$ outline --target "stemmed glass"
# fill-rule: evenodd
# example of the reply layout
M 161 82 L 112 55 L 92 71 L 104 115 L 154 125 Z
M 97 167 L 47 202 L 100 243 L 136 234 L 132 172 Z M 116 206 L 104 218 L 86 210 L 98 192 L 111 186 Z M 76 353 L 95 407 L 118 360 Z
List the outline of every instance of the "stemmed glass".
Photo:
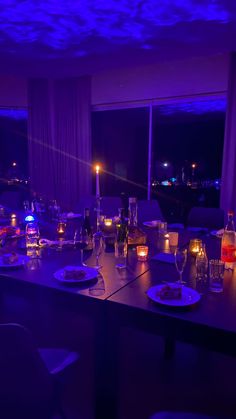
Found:
M 175 251 L 175 262 L 176 268 L 179 274 L 179 279 L 177 282 L 181 284 L 182 284 L 186 283 L 182 280 L 182 276 L 184 268 L 186 264 L 187 258 L 187 249 L 185 248 L 177 248 Z
M 83 258 L 84 260 L 84 255 L 83 253 L 84 249 L 88 244 L 88 240 L 89 238 L 88 233 L 86 229 L 81 228 L 81 229 L 75 231 L 74 238 L 74 244 L 75 248 L 80 249 L 80 262 L 81 266 L 88 266 L 84 263 Z
M 103 266 L 99 264 L 99 258 L 103 251 L 104 247 L 104 239 L 103 234 L 99 231 L 97 231 L 93 236 L 93 246 L 96 258 L 96 263 L 95 268 L 97 269 L 101 269 L 102 267 Z

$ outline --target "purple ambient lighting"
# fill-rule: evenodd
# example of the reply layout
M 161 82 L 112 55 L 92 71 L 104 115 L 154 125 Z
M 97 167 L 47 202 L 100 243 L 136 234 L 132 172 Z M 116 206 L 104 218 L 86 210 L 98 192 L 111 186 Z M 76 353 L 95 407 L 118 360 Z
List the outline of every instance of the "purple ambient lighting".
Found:
M 224 24 L 230 21 L 234 13 L 225 8 L 220 0 L 206 0 L 202 1 L 194 0 L 160 0 L 157 4 L 156 0 L 130 0 L 102 0 L 96 1 L 80 0 L 44 0 L 40 1 L 36 0 L 8 0 L 2 2 L 0 12 L 1 30 L 0 28 L 1 41 L 0 46 L 7 52 L 11 51 L 12 55 L 25 44 L 25 53 L 29 52 L 29 46 L 36 47 L 40 55 L 57 56 L 58 52 L 67 50 L 72 56 L 82 56 L 92 52 L 96 53 L 98 45 L 103 45 L 105 49 L 107 44 L 119 45 L 126 45 L 131 41 L 145 49 L 152 49 L 149 39 L 155 39 L 161 28 L 165 28 L 183 23 L 198 22 L 208 22 Z
M 28 114 L 27 110 L 21 109 L 6 109 L 0 108 L 0 117 L 9 118 L 17 120 L 26 119 L 28 118 Z
M 184 103 L 176 103 L 163 105 L 159 105 L 158 108 L 159 113 L 163 115 L 172 115 L 172 114 L 181 112 L 184 113 L 190 113 L 198 115 L 204 114 L 210 112 L 226 112 L 226 106 L 227 102 L 225 98 L 221 98 L 223 99 L 211 100 L 198 100 L 190 102 Z

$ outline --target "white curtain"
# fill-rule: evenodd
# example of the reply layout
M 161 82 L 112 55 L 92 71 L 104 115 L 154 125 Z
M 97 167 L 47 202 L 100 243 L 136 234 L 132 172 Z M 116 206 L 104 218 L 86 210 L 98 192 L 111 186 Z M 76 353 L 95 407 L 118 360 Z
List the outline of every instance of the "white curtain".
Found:
M 221 207 L 225 212 L 226 216 L 228 210 L 234 210 L 236 215 L 236 54 L 234 51 L 230 57 L 228 87 L 227 107 L 225 128 L 224 149 L 223 156 L 222 175 L 221 179 L 222 183 L 221 188 Z
M 90 195 L 91 189 L 91 82 L 89 77 L 81 77 L 55 80 L 39 79 L 33 79 L 28 82 L 29 114 L 29 130 L 28 135 L 29 139 L 30 173 L 32 190 L 48 199 L 56 199 L 65 210 L 72 210 L 76 208 L 81 197 Z

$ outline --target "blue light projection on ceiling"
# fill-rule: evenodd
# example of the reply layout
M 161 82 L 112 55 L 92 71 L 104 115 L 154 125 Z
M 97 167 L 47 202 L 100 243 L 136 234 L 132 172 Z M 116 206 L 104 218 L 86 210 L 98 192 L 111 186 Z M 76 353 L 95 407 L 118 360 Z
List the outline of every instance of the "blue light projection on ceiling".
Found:
M 28 113 L 26 109 L 8 109 L 0 108 L 0 118 L 8 118 L 18 120 L 27 119 L 28 117 Z
M 226 107 L 227 103 L 226 98 L 220 98 L 222 99 L 199 100 L 194 101 L 185 103 L 177 103 L 161 105 L 158 106 L 158 113 L 165 115 L 171 115 L 177 113 L 187 113 L 191 114 L 200 115 L 208 113 L 222 112 L 226 112 Z
M 103 41 L 105 49 L 106 43 L 116 45 L 126 45 L 130 40 L 142 48 L 150 48 L 149 40 L 156 38 L 162 29 L 182 23 L 199 22 L 212 22 L 222 24 L 229 22 L 231 18 L 231 12 L 223 5 L 222 0 L 158 0 L 118 0 L 35 0 L 6 0 L 1 2 L 0 15 L 0 47 L 4 46 L 6 51 L 14 54 L 19 46 L 23 44 L 28 48 L 36 46 L 49 56 L 53 52 L 55 57 L 60 50 L 69 51 L 75 56 L 82 56 L 92 52 L 96 52 L 97 45 Z

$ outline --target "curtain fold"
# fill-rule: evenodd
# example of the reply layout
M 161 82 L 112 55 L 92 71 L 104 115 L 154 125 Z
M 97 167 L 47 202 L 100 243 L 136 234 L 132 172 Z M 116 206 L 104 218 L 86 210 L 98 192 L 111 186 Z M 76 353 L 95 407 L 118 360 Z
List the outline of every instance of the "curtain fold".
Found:
M 48 199 L 56 199 L 65 210 L 72 210 L 76 208 L 81 197 L 90 195 L 91 190 L 91 96 L 90 77 L 86 77 L 51 80 L 35 79 L 29 80 L 28 87 L 29 109 L 29 139 L 30 173 L 32 190 Z
M 234 210 L 236 215 L 236 54 L 234 51 L 230 57 L 228 87 L 227 108 L 226 115 L 225 132 L 224 141 L 223 162 L 222 166 L 221 189 L 221 193 L 220 204 L 226 215 L 228 210 Z

